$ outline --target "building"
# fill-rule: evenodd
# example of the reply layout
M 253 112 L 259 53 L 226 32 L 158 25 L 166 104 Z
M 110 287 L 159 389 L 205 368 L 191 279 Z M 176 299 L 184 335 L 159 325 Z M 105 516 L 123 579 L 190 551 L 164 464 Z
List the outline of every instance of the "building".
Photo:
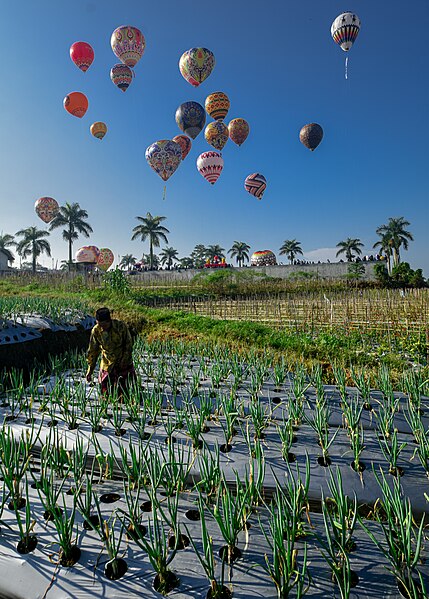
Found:
M 14 260 L 13 254 L 8 250 L 4 248 L 5 249 L 0 249 L 0 271 L 2 271 L 9 270 L 8 261 L 13 262 Z

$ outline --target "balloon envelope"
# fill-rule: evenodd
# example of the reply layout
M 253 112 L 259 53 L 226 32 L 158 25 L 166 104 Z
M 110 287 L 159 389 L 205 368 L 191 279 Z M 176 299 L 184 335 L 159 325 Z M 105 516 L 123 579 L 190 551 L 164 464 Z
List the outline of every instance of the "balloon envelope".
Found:
M 88 108 L 88 99 L 83 93 L 79 92 L 72 92 L 64 98 L 63 102 L 65 110 L 74 116 L 81 118 L 84 116 Z
M 246 120 L 241 118 L 236 118 L 231 120 L 228 126 L 229 136 L 232 141 L 239 146 L 247 139 L 250 129 L 250 128 Z
M 222 151 L 227 142 L 229 138 L 228 127 L 221 121 L 215 121 L 208 124 L 205 130 L 205 138 L 207 142 L 217 150 Z
M 177 143 L 171 140 L 160 140 L 147 147 L 145 155 L 147 161 L 153 170 L 165 181 L 176 171 L 182 159 L 182 153 L 181 146 Z
M 210 75 L 215 65 L 215 59 L 213 53 L 206 48 L 192 48 L 182 54 L 179 63 L 179 68 L 182 75 L 192 86 L 197 87 Z
M 103 139 L 103 138 L 107 132 L 107 125 L 103 122 L 96 122 L 91 125 L 90 130 L 91 134 L 98 139 Z
M 54 198 L 50 197 L 40 197 L 35 203 L 35 209 L 36 213 L 43 222 L 48 223 L 52 221 L 58 213 L 59 209 L 58 202 Z
M 213 119 L 218 120 L 223 120 L 226 116 L 229 110 L 230 106 L 230 102 L 228 97 L 225 93 L 221 92 L 215 92 L 206 97 L 205 103 L 205 110 Z
M 97 263 L 97 261 L 100 251 L 96 246 L 83 246 L 77 250 L 75 256 L 76 262 L 79 262 Z
M 219 177 L 223 169 L 224 162 L 220 154 L 214 151 L 210 151 L 201 154 L 197 160 L 197 168 L 201 175 L 208 181 L 213 185 Z
M 262 251 L 257 251 L 252 254 L 251 259 L 251 266 L 265 266 L 276 265 L 277 263 L 275 254 L 270 250 L 264 250 Z
M 100 248 L 98 257 L 97 258 L 97 267 L 103 271 L 107 271 L 109 267 L 113 264 L 114 260 L 114 255 L 112 251 L 108 248 Z
M 315 150 L 322 140 L 323 136 L 323 130 L 321 126 L 316 123 L 311 123 L 304 126 L 301 130 L 299 135 L 301 143 L 305 146 L 312 151 Z
M 194 140 L 204 127 L 206 118 L 206 114 L 203 107 L 198 103 L 191 100 L 180 105 L 176 111 L 175 119 L 178 126 L 185 134 Z
M 246 177 L 244 184 L 246 191 L 260 200 L 262 198 L 266 188 L 266 179 L 262 174 L 258 173 L 254 173 Z
M 172 141 L 173 141 L 179 144 L 181 148 L 182 154 L 182 160 L 184 160 L 188 154 L 191 148 L 192 144 L 191 140 L 185 135 L 179 135 L 174 137 Z
M 335 42 L 340 46 L 343 51 L 349 51 L 357 37 L 361 26 L 361 22 L 359 18 L 355 13 L 350 12 L 346 12 L 339 15 L 333 22 L 331 26 L 331 35 Z
M 125 92 L 131 83 L 133 78 L 133 72 L 130 67 L 124 64 L 120 63 L 113 66 L 110 72 L 110 77 L 113 83 L 120 89 Z
M 70 56 L 72 60 L 76 65 L 80 69 L 84 72 L 90 67 L 94 59 L 94 53 L 93 49 L 89 43 L 80 41 L 72 44 L 70 48 Z
M 134 67 L 141 58 L 145 49 L 145 39 L 143 34 L 138 28 L 128 25 L 124 26 L 121 26 L 115 29 L 111 37 L 111 46 L 114 53 L 119 59 L 123 63 L 129 67 Z

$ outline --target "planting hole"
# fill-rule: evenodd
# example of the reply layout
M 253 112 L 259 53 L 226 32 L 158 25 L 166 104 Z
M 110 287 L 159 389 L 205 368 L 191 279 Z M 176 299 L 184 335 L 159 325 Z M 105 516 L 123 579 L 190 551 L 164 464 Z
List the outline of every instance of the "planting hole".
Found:
M 190 520 L 193 521 L 199 521 L 201 518 L 200 513 L 198 510 L 192 509 L 190 509 L 185 512 L 185 517 Z
M 153 588 L 158 592 L 164 595 L 168 594 L 169 592 L 178 587 L 180 582 L 178 577 L 174 573 L 167 571 L 166 575 L 162 578 L 157 574 L 154 579 Z
M 320 466 L 325 467 L 327 467 L 331 465 L 332 461 L 329 457 L 330 456 L 320 456 L 317 458 L 317 462 Z
M 237 559 L 241 558 L 242 554 L 241 550 L 236 547 L 232 547 L 230 550 L 227 544 L 226 546 L 222 546 L 219 552 L 219 556 L 220 556 L 222 560 L 230 564 L 234 563 Z
M 86 530 L 92 530 L 100 526 L 100 519 L 98 515 L 90 515 L 87 521 L 86 519 L 83 524 L 83 528 Z
M 272 399 L 272 403 L 278 405 L 276 404 L 280 404 L 282 400 L 280 397 L 275 397 Z
M 219 591 L 219 586 L 216 591 L 216 595 L 217 599 L 231 599 L 232 597 L 232 593 L 226 586 L 222 585 Z M 214 595 L 213 589 L 211 587 L 207 593 L 206 598 L 207 599 L 212 599 Z
M 120 499 L 120 495 L 116 493 L 107 493 L 100 496 L 100 502 L 103 503 L 110 504 L 115 502 L 119 500 Z
M 152 503 L 150 500 L 146 500 L 148 501 L 143 502 L 140 507 L 141 507 L 141 510 L 145 512 L 151 512 L 152 510 Z
M 350 587 L 353 588 L 357 586 L 359 582 L 359 578 L 356 572 L 352 570 L 350 570 Z M 333 582 L 337 584 L 337 581 L 333 574 L 332 574 L 331 578 Z M 342 572 L 337 573 L 341 576 Z
M 232 449 L 232 445 L 230 444 L 221 444 L 219 448 L 220 452 L 225 453 L 229 453 Z
M 178 539 L 177 542 L 177 548 L 176 545 L 176 539 L 175 535 L 174 535 L 169 538 L 168 545 L 170 549 L 174 549 L 176 547 L 178 551 L 184 549 L 189 546 L 190 542 L 189 538 L 185 535 L 184 534 L 180 534 Z
M 353 462 L 351 462 L 351 468 L 356 472 L 361 473 L 366 469 L 366 465 L 363 462 L 359 461 L 357 467 L 356 464 L 353 460 Z
M 8 505 L 8 508 L 11 510 L 15 510 L 15 509 L 19 510 L 24 508 L 26 505 L 26 499 L 22 497 L 15 501 L 11 501 Z
M 73 545 L 70 549 L 66 554 L 62 549 L 60 555 L 60 564 L 66 567 L 70 567 L 74 565 L 74 564 L 78 562 L 81 556 L 81 551 L 77 545 Z
M 17 550 L 19 554 L 27 554 L 35 550 L 38 540 L 37 542 L 37 537 L 34 535 L 30 535 L 24 539 L 22 539 L 18 542 L 17 546 Z
M 61 516 L 63 512 L 63 511 L 60 507 L 56 506 L 54 509 L 50 510 L 46 510 L 43 514 L 44 519 L 47 521 L 53 521 L 55 518 L 55 516 Z
M 130 524 L 128 528 L 127 529 L 127 533 L 130 538 L 136 541 L 143 537 L 147 534 L 147 528 L 144 524 L 139 524 L 135 526 Z
M 283 456 L 284 461 L 288 463 L 294 463 L 296 460 L 296 456 L 294 453 L 290 452 L 288 452 L 287 456 Z
M 128 569 L 127 563 L 121 558 L 115 558 L 106 564 L 104 571 L 106 577 L 110 580 L 117 580 L 124 576 Z

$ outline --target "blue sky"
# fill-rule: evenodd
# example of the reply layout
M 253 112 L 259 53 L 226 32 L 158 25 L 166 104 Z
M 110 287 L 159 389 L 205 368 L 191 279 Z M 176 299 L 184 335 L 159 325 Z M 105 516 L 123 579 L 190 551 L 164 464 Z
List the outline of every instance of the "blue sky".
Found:
M 427 31 L 429 8 L 428 0 L 355 0 L 354 4 L 319 0 L 232 0 L 227 4 L 209 4 L 194 0 L 154 2 L 131 0 L 123 4 L 109 0 L 76 0 L 72 3 L 55 0 L 24 0 L 2 4 L 3 91 L 0 97 L 1 160 L 0 165 L 0 231 L 12 234 L 28 225 L 45 226 L 33 212 L 34 200 L 47 194 L 60 202 L 78 202 L 87 212 L 94 232 L 90 239 L 80 238 L 73 249 L 89 244 L 111 248 L 116 256 L 131 253 L 138 257 L 148 252 L 148 244 L 130 240 L 137 215 L 165 215 L 169 243 L 184 257 L 198 244 L 219 244 L 228 250 L 235 240 L 249 243 L 252 251 L 270 249 L 277 253 L 285 239 L 298 239 L 310 260 L 333 255 L 336 243 L 348 237 L 359 237 L 365 245 L 364 253 L 371 253 L 377 227 L 392 217 L 405 216 L 415 240 L 401 257 L 429 276 L 428 228 L 429 218 L 427 179 L 428 168 L 429 107 Z M 250 123 L 250 136 L 240 148 L 229 140 L 223 152 L 224 172 L 213 187 L 196 170 L 197 155 L 210 149 L 201 133 L 194 141 L 190 154 L 167 183 L 167 195 L 163 201 L 164 182 L 146 165 L 145 150 L 152 142 L 180 134 L 173 115 L 183 101 L 194 100 L 203 104 L 207 94 L 222 90 L 230 97 L 231 109 L 225 121 L 241 116 Z M 135 79 L 125 94 L 110 82 L 109 70 L 117 61 L 110 47 L 111 32 L 123 23 L 139 27 L 146 37 L 146 52 L 135 69 Z M 216 56 L 216 66 L 210 77 L 196 89 L 181 77 L 177 64 L 183 51 L 196 46 L 207 46 Z M 362 30 L 349 54 L 349 79 L 344 78 L 345 55 L 329 36 L 332 19 L 345 10 L 354 10 L 362 20 Z M 80 39 L 93 45 L 96 60 L 85 74 L 70 61 L 69 46 Z M 324 139 L 313 154 L 298 142 L 300 127 L 312 121 L 324 127 Z M 89 110 L 81 120 L 70 115 L 63 108 L 63 97 L 71 91 L 83 91 L 89 99 Z M 269 185 L 261 202 L 243 189 L 244 177 L 253 172 L 263 173 Z M 55 262 L 67 258 L 67 247 L 58 229 L 49 236 Z M 89 126 L 100 119 L 108 124 L 109 132 L 101 142 L 90 135 Z

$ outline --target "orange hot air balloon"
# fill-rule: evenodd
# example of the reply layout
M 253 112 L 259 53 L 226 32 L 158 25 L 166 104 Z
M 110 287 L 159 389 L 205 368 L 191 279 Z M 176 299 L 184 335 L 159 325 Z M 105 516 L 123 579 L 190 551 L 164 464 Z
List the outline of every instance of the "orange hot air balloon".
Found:
M 89 105 L 87 97 L 83 93 L 79 92 L 72 92 L 65 97 L 63 102 L 65 110 L 74 116 L 81 118 L 85 115 Z
M 241 118 L 236 118 L 231 120 L 228 126 L 229 134 L 230 139 L 239 146 L 246 140 L 250 130 L 250 128 L 246 120 Z
M 76 65 L 80 69 L 84 72 L 90 67 L 94 59 L 94 51 L 90 44 L 86 42 L 79 41 L 72 44 L 70 48 L 70 56 L 72 60 Z
M 55 217 L 59 211 L 59 207 L 58 203 L 54 198 L 45 196 L 38 199 L 35 203 L 35 210 L 37 215 L 46 223 L 50 223 Z
M 213 119 L 218 120 L 223 120 L 226 116 L 230 107 L 230 102 L 228 97 L 225 93 L 221 92 L 214 92 L 207 97 L 205 101 L 205 110 Z
M 91 125 L 90 130 L 91 134 L 98 139 L 103 139 L 103 138 L 107 132 L 107 125 L 103 122 L 96 122 Z

